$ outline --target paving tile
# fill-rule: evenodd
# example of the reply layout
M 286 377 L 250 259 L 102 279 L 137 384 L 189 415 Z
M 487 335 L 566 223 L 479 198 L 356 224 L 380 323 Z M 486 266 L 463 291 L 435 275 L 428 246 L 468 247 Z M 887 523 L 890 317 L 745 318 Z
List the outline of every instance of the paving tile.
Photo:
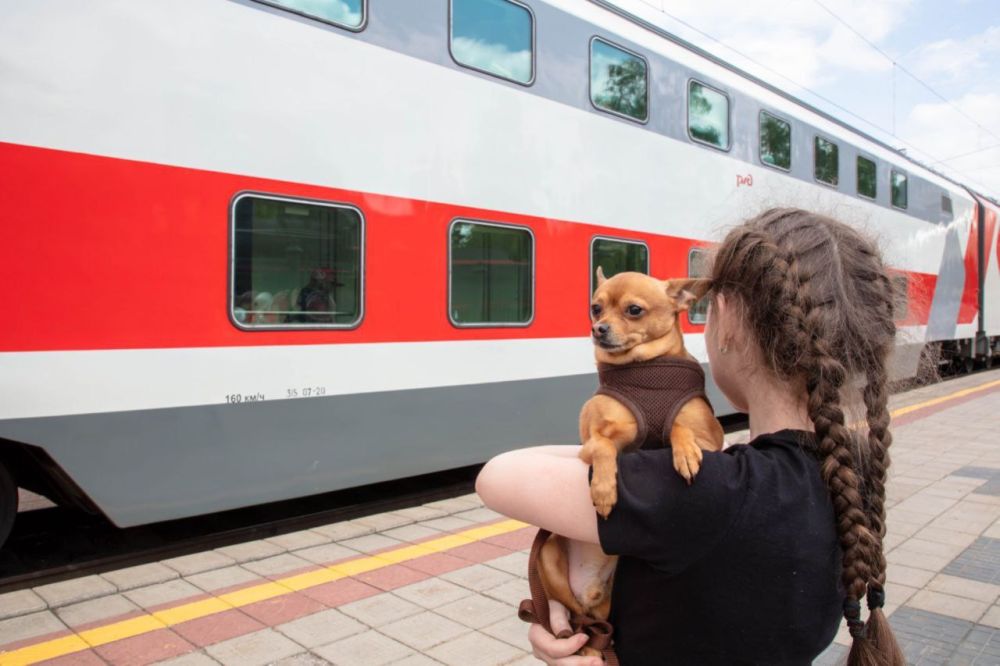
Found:
M 302 594 L 323 604 L 328 607 L 337 607 L 369 597 L 380 594 L 382 590 L 353 579 L 347 578 L 311 587 L 301 591 Z
M 414 519 L 408 517 L 397 513 L 380 513 L 353 519 L 355 523 L 372 527 L 375 532 L 383 532 L 389 529 L 395 528 L 413 523 Z
M 219 569 L 204 572 L 189 576 L 184 580 L 206 592 L 216 592 L 239 586 L 244 586 L 249 584 L 265 582 L 263 578 L 241 566 L 235 565 Z
M 314 564 L 304 559 L 290 553 L 284 553 L 272 557 L 245 563 L 241 565 L 246 569 L 264 577 L 273 579 L 297 571 L 309 568 L 314 569 Z
M 480 629 L 481 632 L 505 642 L 517 648 L 526 652 L 531 652 L 532 648 L 528 638 L 528 633 L 529 625 L 521 620 L 516 615 L 512 615 L 491 625 Z
M 443 533 L 439 530 L 432 529 L 425 526 L 412 524 L 383 531 L 383 535 L 406 542 L 416 542 L 436 537 L 440 537 Z
M 394 591 L 395 595 L 425 608 L 432 609 L 451 602 L 469 595 L 471 591 L 440 578 L 433 578 L 402 587 Z
M 68 627 L 51 611 L 45 610 L 0 621 L 0 646 L 59 632 L 66 632 Z
M 393 511 L 393 513 L 409 518 L 415 521 L 421 521 L 445 516 L 447 513 L 441 510 L 425 506 L 418 506 Z
M 973 623 L 913 608 L 904 607 L 897 610 L 890 619 L 890 623 L 909 664 L 946 664 L 973 625 Z
M 507 662 L 506 666 L 537 666 L 541 663 L 533 655 L 529 654 L 518 658 L 513 661 Z
M 358 574 L 355 578 L 365 583 L 386 591 L 393 590 L 428 578 L 429 574 L 400 565 L 393 565 Z
M 304 652 L 299 654 L 284 658 L 273 663 L 269 666 L 328 666 L 330 662 L 314 654 Z
M 160 661 L 192 651 L 194 647 L 180 636 L 169 629 L 161 629 L 95 647 L 94 651 L 107 662 L 113 666 L 142 666 Z
M 478 629 L 495 623 L 517 612 L 507 604 L 483 596 L 471 595 L 436 608 L 435 612 L 471 628 Z
M 277 545 L 264 540 L 255 541 L 237 544 L 216 549 L 218 553 L 231 558 L 239 563 L 262 559 L 280 554 L 285 550 Z
M 124 596 L 144 609 L 151 609 L 166 604 L 203 596 L 205 592 L 184 580 L 179 579 L 123 592 Z
M 484 523 L 498 521 L 505 518 L 505 516 L 485 507 L 481 507 L 460 512 L 453 514 L 453 517 L 471 521 L 477 523 Z
M 268 538 L 266 541 L 276 545 L 285 550 L 291 551 L 323 544 L 328 543 L 332 540 L 327 536 L 311 530 L 302 530 Z
M 476 523 L 451 516 L 444 517 L 422 521 L 418 523 L 421 526 L 437 530 L 449 532 L 457 532 L 469 529 L 476 526 Z
M 365 632 L 313 649 L 315 653 L 334 664 L 340 666 L 355 666 L 362 664 L 369 666 L 379 666 L 393 662 L 407 656 L 413 652 L 409 647 L 373 630 Z
M 372 533 L 375 529 L 370 526 L 350 521 L 344 521 L 327 525 L 311 528 L 314 531 L 328 537 L 334 541 L 340 541 L 357 537 Z
M 1000 596 L 1000 586 L 966 578 L 958 577 L 945 574 L 939 574 L 927 584 L 927 589 L 935 591 L 985 602 L 990 604 L 995 603 Z
M 239 607 L 244 613 L 268 626 L 274 626 L 292 621 L 325 609 L 325 605 L 301 593 L 289 593 Z
M 530 598 L 530 590 L 526 579 L 515 579 L 484 591 L 483 594 L 516 608 L 523 599 Z
M 514 552 L 509 554 L 483 562 L 484 565 L 495 568 L 520 577 L 527 577 L 528 554 L 523 552 Z
M 186 576 L 232 565 L 237 561 L 233 558 L 216 551 L 207 551 L 164 560 L 162 563 L 182 575 Z
M 451 514 L 477 508 L 482 506 L 481 501 L 470 499 L 472 498 L 459 497 L 427 503 L 425 506 L 431 508 L 438 509 L 448 514 Z
M 348 636 L 366 631 L 368 627 L 335 609 L 329 609 L 306 616 L 291 622 L 282 624 L 273 628 L 305 648 L 313 648 L 339 640 Z
M 951 575 L 958 576 L 992 584 L 1000 584 L 1000 539 L 980 537 L 945 567 L 943 572 Z
M 44 600 L 52 608 L 66 605 L 115 593 L 117 589 L 113 584 L 97 575 L 92 575 L 35 587 L 33 591 Z
M 101 577 L 113 584 L 118 590 L 123 591 L 170 580 L 179 577 L 178 572 L 158 562 L 155 562 L 136 566 L 103 573 Z
M 311 547 L 295 551 L 295 555 L 311 563 L 323 565 L 344 560 L 346 559 L 360 557 L 359 553 L 340 544 L 331 543 L 327 544 Z
M 942 528 L 926 527 L 921 530 L 914 535 L 917 538 L 928 541 L 959 546 L 964 549 L 973 543 L 977 537 L 971 534 Z
M 207 647 L 206 652 L 221 663 L 227 666 L 261 666 L 283 658 L 298 654 L 303 651 L 301 647 L 286 637 L 272 629 L 264 629 L 247 635 L 241 636 Z
M 31 590 L 20 590 L 0 595 L 0 620 L 27 614 L 47 609 L 47 605 L 44 600 Z
M 887 569 L 886 573 L 888 581 L 912 587 L 921 588 L 925 586 L 935 575 L 935 573 L 924 569 L 920 569 L 900 564 L 892 563 Z
M 400 660 L 391 662 L 391 666 L 439 666 L 440 663 L 424 655 L 418 654 L 413 654 Z M 537 662 L 532 666 L 537 666 Z
M 36 663 L 46 666 L 107 666 L 107 662 L 103 659 L 93 650 L 85 650 Z
M 265 627 L 262 623 L 246 615 L 239 610 L 234 609 L 179 623 L 171 628 L 194 646 L 203 647 L 257 631 Z
M 137 605 L 121 595 L 111 595 L 97 599 L 92 599 L 56 609 L 56 613 L 63 622 L 71 628 L 76 629 L 95 622 L 140 612 L 142 611 Z
M 379 534 L 370 534 L 363 536 L 344 540 L 338 543 L 344 546 L 362 553 L 369 553 L 395 547 L 400 547 L 406 545 L 401 541 L 397 539 L 392 539 Z
M 219 662 L 213 659 L 203 652 L 191 652 L 180 656 L 160 662 L 157 662 L 157 666 L 217 666 Z
M 420 651 L 425 651 L 433 646 L 455 638 L 471 630 L 467 627 L 429 611 L 421 613 L 381 626 L 379 632 Z
M 390 593 L 381 593 L 376 595 L 340 606 L 338 610 L 372 627 L 377 627 L 423 611 L 421 607 L 398 597 Z
M 1000 631 L 991 627 L 974 626 L 964 638 L 953 655 L 952 660 L 955 665 L 978 664 L 1000 664 Z
M 445 553 L 433 553 L 435 554 L 420 557 L 405 562 L 405 566 L 436 576 L 452 571 L 469 566 L 469 561 L 449 555 Z
M 979 623 L 988 626 L 995 628 L 1000 628 L 1000 606 L 994 605 L 989 609 L 979 621 Z
M 449 550 L 450 555 L 464 559 L 474 563 L 479 563 L 498 558 L 510 553 L 510 550 L 495 545 L 483 542 L 476 542 L 464 545 Z
M 477 632 L 472 632 L 428 650 L 427 654 L 431 657 L 451 666 L 492 666 L 506 663 L 522 655 L 523 651 L 504 642 Z
M 936 572 L 941 570 L 948 565 L 952 558 L 929 554 L 908 549 L 906 543 L 904 543 L 894 549 L 885 556 L 890 565 L 898 565 L 903 564 L 914 567 Z
M 483 564 L 474 564 L 444 574 L 440 577 L 470 590 L 481 591 L 492 588 L 515 579 L 514 575 Z
M 958 619 L 975 622 L 988 610 L 990 604 L 966 598 L 925 589 L 919 591 L 908 600 L 906 606 Z
M 532 527 L 490 537 L 484 541 L 512 550 L 529 550 L 537 533 L 537 529 Z

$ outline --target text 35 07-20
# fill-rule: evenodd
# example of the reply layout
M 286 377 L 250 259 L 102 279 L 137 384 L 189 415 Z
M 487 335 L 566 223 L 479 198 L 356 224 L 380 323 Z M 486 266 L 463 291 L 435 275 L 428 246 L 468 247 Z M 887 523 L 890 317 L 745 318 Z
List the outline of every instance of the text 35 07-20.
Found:
M 326 387 L 321 386 L 317 387 L 290 388 L 286 390 L 286 398 L 299 398 L 318 397 L 326 395 Z

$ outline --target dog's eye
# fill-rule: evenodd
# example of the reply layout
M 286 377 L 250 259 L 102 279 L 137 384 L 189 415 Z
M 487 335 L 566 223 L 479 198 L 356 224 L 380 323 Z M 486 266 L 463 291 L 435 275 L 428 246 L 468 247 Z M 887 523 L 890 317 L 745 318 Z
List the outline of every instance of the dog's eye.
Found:
M 602 307 L 598 304 L 593 304 L 591 307 L 591 312 L 592 316 L 596 317 L 600 315 L 602 311 Z
M 627 314 L 631 316 L 638 316 L 642 314 L 644 310 L 640 306 L 636 305 L 629 305 L 626 309 Z

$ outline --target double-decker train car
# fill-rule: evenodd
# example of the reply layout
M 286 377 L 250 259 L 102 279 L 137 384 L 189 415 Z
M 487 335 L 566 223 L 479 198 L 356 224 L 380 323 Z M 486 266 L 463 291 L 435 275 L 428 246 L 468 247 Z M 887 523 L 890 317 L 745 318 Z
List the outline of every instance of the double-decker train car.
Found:
M 709 248 L 729 226 L 771 205 L 797 205 L 831 214 L 879 236 L 902 292 L 895 377 L 912 376 L 928 344 L 957 359 L 990 359 L 1000 336 L 997 204 L 776 89 L 663 32 L 645 17 L 599 0 L 117 0 L 36 0 L 0 5 L 0 266 L 9 314 L 0 332 L 0 541 L 15 515 L 17 484 L 102 513 L 120 527 L 201 514 L 477 463 L 502 450 L 539 442 L 573 442 L 578 411 L 596 383 L 587 316 L 594 271 L 641 270 L 663 278 L 701 274 Z M 704 362 L 703 308 L 683 317 L 687 346 Z

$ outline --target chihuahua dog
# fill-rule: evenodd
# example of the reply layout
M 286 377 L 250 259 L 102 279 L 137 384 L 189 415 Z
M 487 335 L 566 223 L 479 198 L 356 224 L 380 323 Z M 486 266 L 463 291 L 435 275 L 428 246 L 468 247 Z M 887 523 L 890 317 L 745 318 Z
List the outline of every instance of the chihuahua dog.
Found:
M 690 484 L 699 471 L 703 450 L 718 451 L 723 446 L 723 431 L 704 395 L 704 375 L 692 356 L 685 350 L 678 317 L 707 292 L 709 281 L 702 279 L 659 280 L 641 273 L 625 272 L 606 279 L 601 268 L 597 269 L 598 285 L 591 302 L 592 336 L 603 387 L 583 405 L 580 417 L 581 459 L 592 466 L 591 495 L 597 513 L 607 519 L 617 500 L 617 454 L 655 441 L 657 445 L 671 445 L 674 469 Z M 548 599 L 562 604 L 572 615 L 585 615 L 606 621 L 610 607 L 610 593 L 617 557 L 605 555 L 599 546 L 552 535 L 539 551 L 538 571 Z M 655 372 L 639 377 L 671 377 L 676 375 L 655 374 L 673 363 L 691 387 L 675 392 L 676 406 L 653 405 L 668 415 L 650 419 L 628 394 L 607 389 L 604 376 L 620 372 Z M 668 400 L 671 387 L 664 385 L 650 395 Z M 588 647 L 581 654 L 599 654 Z

